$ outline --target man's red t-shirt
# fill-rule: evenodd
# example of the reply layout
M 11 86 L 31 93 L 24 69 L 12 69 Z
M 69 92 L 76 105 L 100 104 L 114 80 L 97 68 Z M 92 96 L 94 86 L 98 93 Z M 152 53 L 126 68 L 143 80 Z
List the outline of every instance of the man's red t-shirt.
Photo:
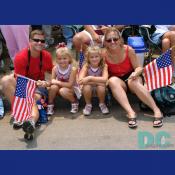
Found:
M 31 56 L 30 57 L 30 63 L 29 68 L 28 75 L 26 75 L 27 71 L 26 73 L 28 62 L 28 48 L 25 48 L 16 55 L 14 61 L 14 69 L 15 73 L 24 76 L 26 76 L 31 79 L 36 80 L 44 80 L 45 78 L 45 72 L 51 72 L 52 70 L 53 65 L 52 60 L 51 54 L 48 51 L 44 50 L 42 52 L 42 67 L 40 72 L 40 57 L 35 58 Z

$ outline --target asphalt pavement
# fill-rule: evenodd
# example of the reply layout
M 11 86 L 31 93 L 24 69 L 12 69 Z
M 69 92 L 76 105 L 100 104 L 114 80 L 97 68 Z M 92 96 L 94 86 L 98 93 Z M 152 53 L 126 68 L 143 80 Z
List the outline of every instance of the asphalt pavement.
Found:
M 31 141 L 26 141 L 24 138 L 24 133 L 21 128 L 21 130 L 13 130 L 12 125 L 8 122 L 10 122 L 10 112 L 7 112 L 4 118 L 0 122 L 0 150 L 143 150 L 141 149 L 150 150 L 167 150 L 175 148 L 175 134 L 174 130 L 175 122 L 175 116 L 169 117 L 164 119 L 164 126 L 161 128 L 153 128 L 152 123 L 153 120 L 151 111 L 141 111 L 138 104 L 138 99 L 131 95 L 130 100 L 133 107 L 137 113 L 138 121 L 138 129 L 132 129 L 128 128 L 126 114 L 120 106 L 115 101 L 110 108 L 110 114 L 106 115 L 102 115 L 98 106 L 97 102 L 94 102 L 94 107 L 92 113 L 92 115 L 87 117 L 83 116 L 82 111 L 84 104 L 82 101 L 80 105 L 80 109 L 78 113 L 73 115 L 69 113 L 70 104 L 62 99 L 58 99 L 56 106 L 55 113 L 50 119 L 48 123 L 44 124 L 37 128 L 34 135 L 34 139 Z M 150 143 L 150 146 L 145 144 Z M 161 143 L 158 142 L 161 140 Z

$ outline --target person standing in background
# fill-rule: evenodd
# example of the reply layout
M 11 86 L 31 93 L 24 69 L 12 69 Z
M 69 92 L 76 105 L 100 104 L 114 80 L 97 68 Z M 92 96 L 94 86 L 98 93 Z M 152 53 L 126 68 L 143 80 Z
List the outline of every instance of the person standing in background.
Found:
M 29 39 L 29 25 L 0 25 L 0 29 L 4 37 L 6 42 L 7 48 L 9 52 L 10 57 L 13 63 L 14 58 L 16 54 L 17 53 L 24 48 L 28 47 Z

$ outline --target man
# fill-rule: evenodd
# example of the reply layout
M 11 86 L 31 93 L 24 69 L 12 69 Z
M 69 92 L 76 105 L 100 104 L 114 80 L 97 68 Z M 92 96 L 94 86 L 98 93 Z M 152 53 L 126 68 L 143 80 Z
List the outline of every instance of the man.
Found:
M 1 81 L 3 91 L 5 95 L 10 101 L 12 103 L 16 87 L 16 74 L 17 74 L 28 77 L 29 78 L 37 81 L 37 86 L 38 86 L 35 93 L 35 100 L 36 100 L 40 99 L 42 95 L 46 96 L 47 98 L 48 94 L 46 87 L 49 86 L 49 83 L 45 81 L 45 73 L 47 72 L 51 73 L 52 67 L 53 67 L 51 54 L 45 50 L 43 50 L 45 47 L 45 38 L 44 33 L 40 30 L 35 30 L 31 32 L 29 39 L 29 47 L 22 50 L 15 56 L 14 63 L 14 74 L 6 76 L 3 77 Z M 35 128 L 35 123 L 38 121 L 39 117 L 39 112 L 36 104 L 34 104 L 32 110 L 32 118 L 29 120 L 24 122 L 23 124 L 23 128 L 24 132 L 28 132 L 33 133 Z M 15 120 L 13 125 L 14 129 L 17 129 L 22 126 L 22 123 L 17 123 Z
M 175 32 L 170 30 L 171 29 L 171 25 L 155 25 L 156 29 L 154 33 L 152 34 L 151 38 L 155 44 L 162 44 L 162 52 L 164 53 L 166 50 L 175 45 Z
M 75 47 L 76 51 L 78 51 L 78 52 L 82 50 L 83 50 L 83 52 L 85 51 L 88 45 L 92 45 L 96 44 L 100 46 L 104 45 L 103 44 L 103 36 L 106 30 L 109 26 L 110 25 L 104 26 L 106 25 L 84 25 L 84 30 L 80 32 L 77 33 L 73 38 L 73 44 Z
M 72 41 L 75 34 L 83 30 L 83 25 L 61 25 L 62 30 L 64 38 L 65 38 L 66 44 L 69 49 L 72 49 L 72 45 L 73 45 Z

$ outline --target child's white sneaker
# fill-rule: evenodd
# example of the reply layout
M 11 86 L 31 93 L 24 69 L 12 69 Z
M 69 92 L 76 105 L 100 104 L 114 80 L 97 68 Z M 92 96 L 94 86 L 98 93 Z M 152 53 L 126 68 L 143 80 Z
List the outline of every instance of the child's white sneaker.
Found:
M 70 112 L 74 114 L 78 112 L 79 103 L 78 102 L 76 103 L 72 103 L 71 106 L 71 111 Z
M 90 104 L 86 104 L 85 109 L 84 107 L 83 113 L 85 116 L 89 116 L 91 113 L 92 109 L 92 105 Z
M 104 103 L 100 103 L 99 106 L 102 113 L 103 114 L 108 114 L 109 113 L 109 109 L 107 107 Z
M 53 115 L 54 113 L 54 109 L 53 111 L 54 105 L 52 103 L 51 105 L 47 105 L 47 115 Z

